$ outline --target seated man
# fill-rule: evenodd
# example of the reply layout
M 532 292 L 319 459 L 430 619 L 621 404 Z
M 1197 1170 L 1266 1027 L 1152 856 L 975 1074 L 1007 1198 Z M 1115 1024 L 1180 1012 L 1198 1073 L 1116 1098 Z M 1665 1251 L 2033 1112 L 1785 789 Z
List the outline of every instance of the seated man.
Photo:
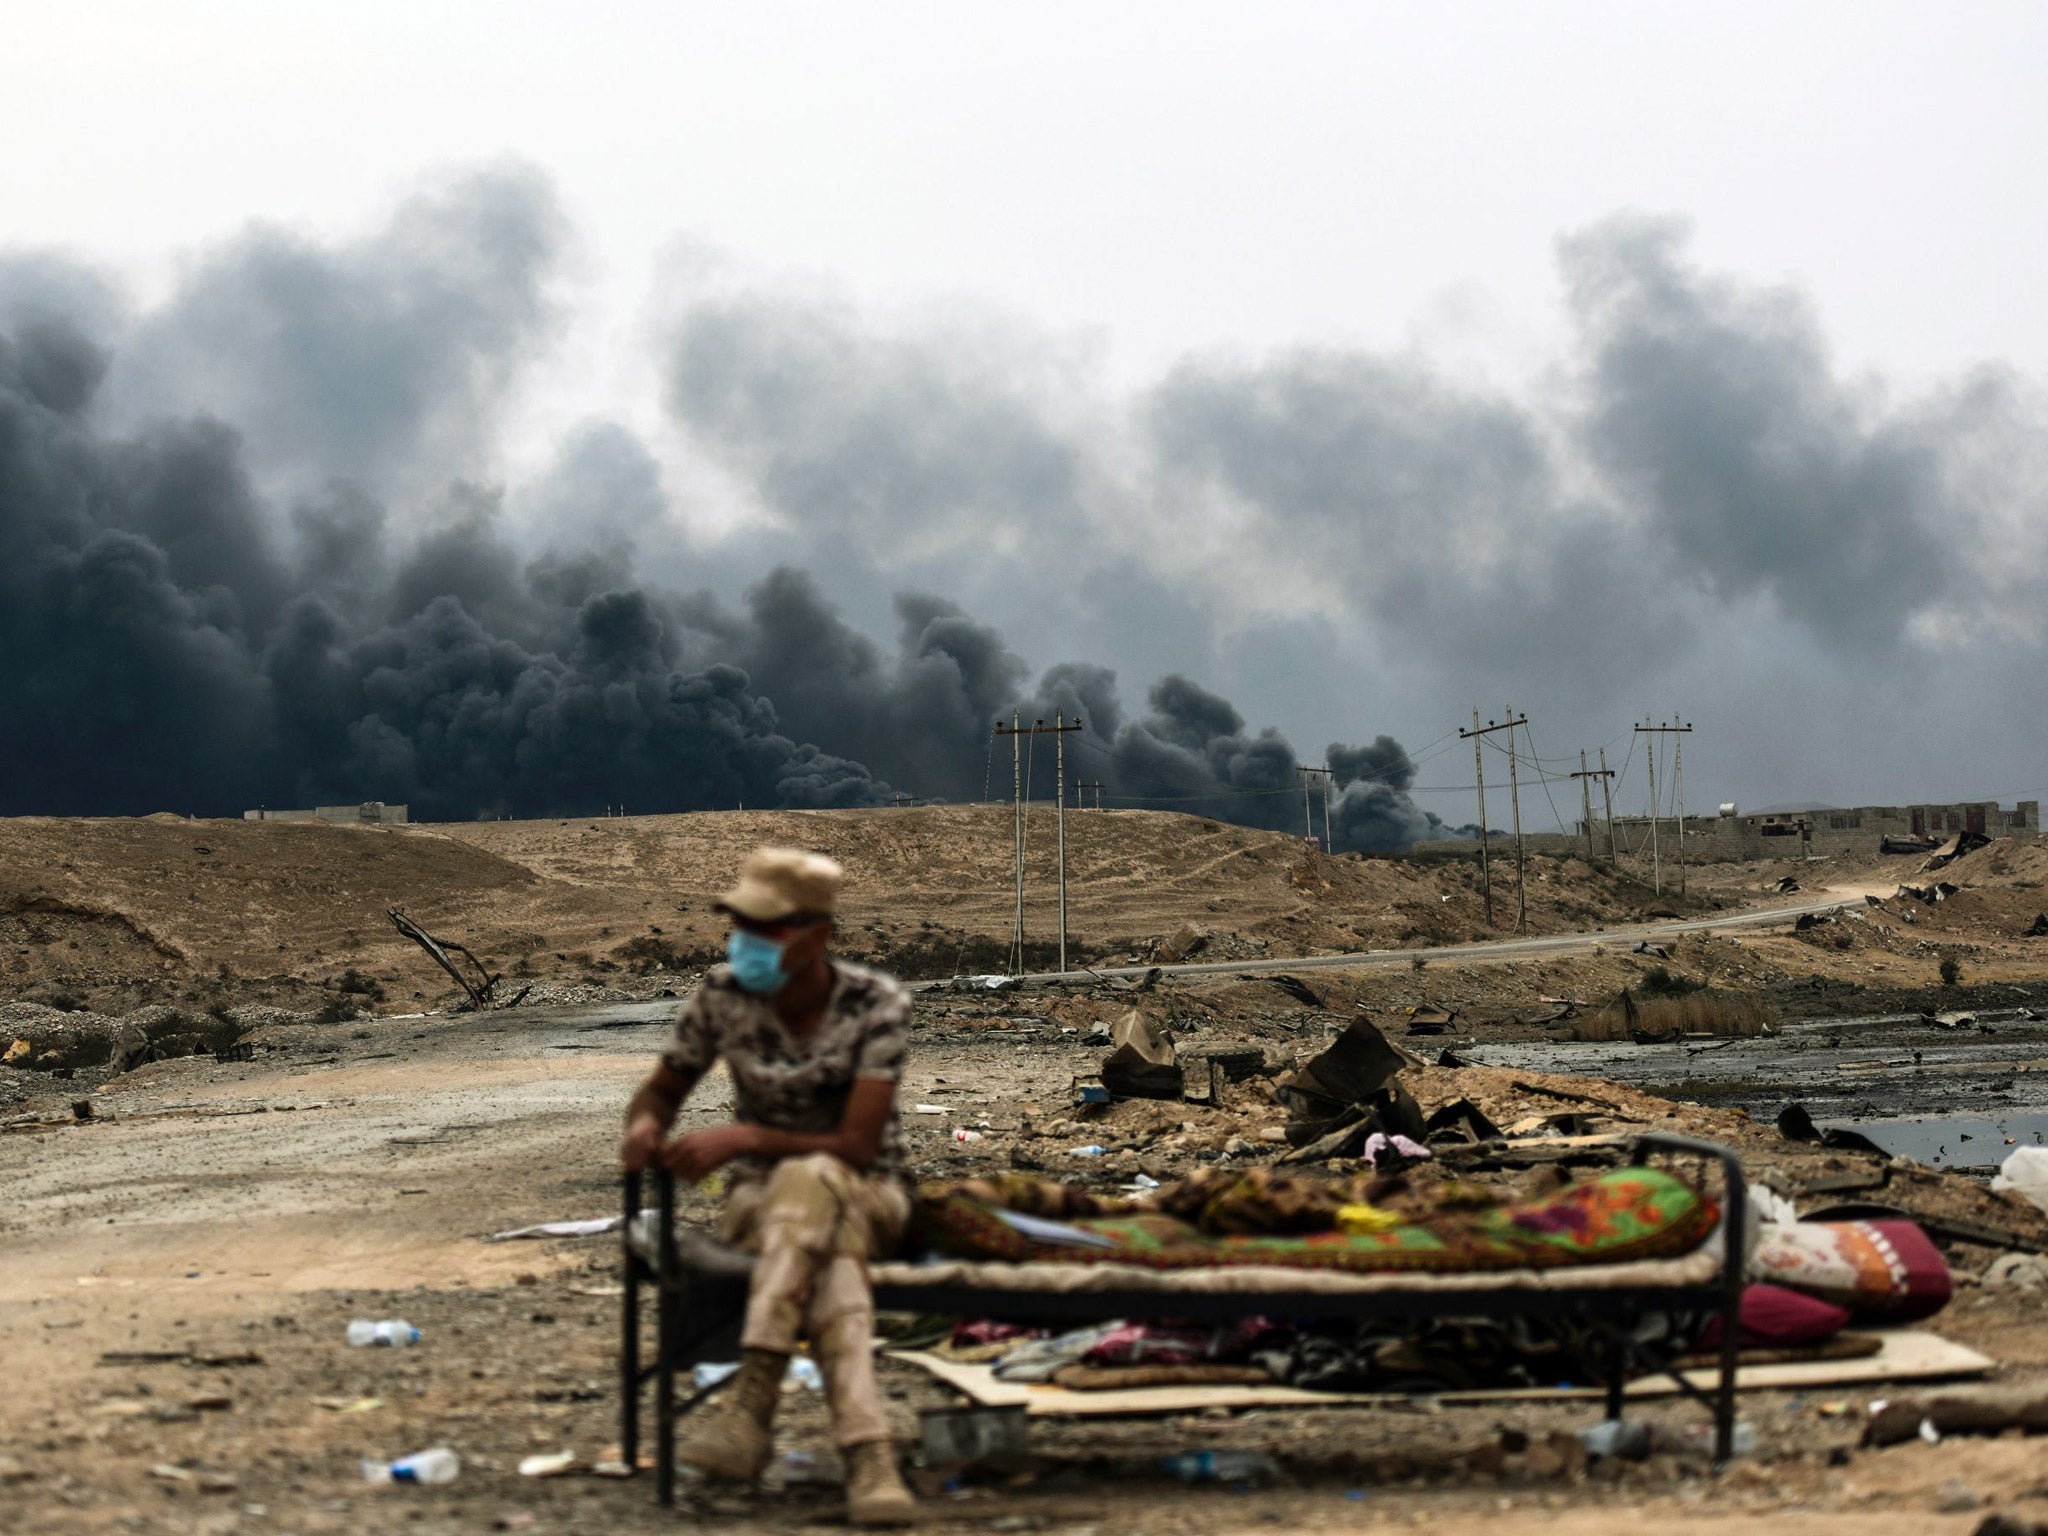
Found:
M 629 1103 L 620 1158 L 629 1172 L 659 1161 L 681 1178 L 698 1181 L 729 1163 L 732 1185 L 717 1229 L 721 1238 L 756 1251 L 738 1375 L 681 1446 L 679 1459 L 713 1477 L 746 1481 L 763 1471 L 772 1452 L 772 1422 L 787 1361 L 804 1333 L 824 1376 L 836 1439 L 846 1460 L 849 1519 L 864 1525 L 908 1524 L 916 1508 L 899 1474 L 873 1367 L 871 1295 L 866 1264 L 898 1241 L 910 1211 L 908 1176 L 895 1101 L 907 1040 L 910 998 L 892 978 L 828 955 L 842 870 L 828 858 L 766 847 L 748 858 L 738 884 L 718 904 L 731 921 L 728 964 L 714 967 L 682 1006 L 661 1061 Z M 734 1122 L 667 1139 L 680 1107 L 706 1070 L 723 1057 L 733 1082 Z

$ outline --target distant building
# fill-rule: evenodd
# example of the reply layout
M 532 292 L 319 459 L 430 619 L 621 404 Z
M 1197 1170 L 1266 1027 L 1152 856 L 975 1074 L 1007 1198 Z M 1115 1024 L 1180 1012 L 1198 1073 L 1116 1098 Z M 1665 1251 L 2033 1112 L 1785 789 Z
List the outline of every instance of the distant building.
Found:
M 1687 816 L 1684 828 L 1687 857 L 1749 860 L 1809 850 L 1816 854 L 1884 851 L 1888 842 L 1896 849 L 1908 850 L 1917 842 L 1936 843 L 1965 830 L 1993 838 L 2040 832 L 2038 801 L 2023 800 L 2007 811 L 1995 801 L 1895 806 L 1829 807 L 1741 814 L 1726 806 L 1719 816 Z M 1650 834 L 1649 817 L 1615 817 L 1617 839 L 1630 849 L 1648 845 Z M 1604 848 L 1607 834 L 1606 821 L 1594 820 L 1595 843 Z M 1659 835 L 1668 840 L 1677 832 L 1676 818 L 1664 818 Z
M 244 812 L 244 819 L 250 821 L 320 822 L 339 824 L 404 824 L 408 822 L 408 806 L 369 801 L 356 805 L 316 807 L 312 809 L 279 809 L 261 808 Z

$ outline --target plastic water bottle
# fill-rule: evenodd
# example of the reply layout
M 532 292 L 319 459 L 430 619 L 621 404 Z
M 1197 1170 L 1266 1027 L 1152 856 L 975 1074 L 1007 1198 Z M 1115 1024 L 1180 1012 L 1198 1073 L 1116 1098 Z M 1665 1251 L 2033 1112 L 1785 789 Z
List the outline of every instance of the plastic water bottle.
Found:
M 460 1472 L 460 1460 L 456 1452 L 446 1447 L 436 1447 L 388 1462 L 366 1459 L 360 1464 L 365 1481 L 377 1484 L 405 1483 L 442 1484 L 454 1481 Z
M 1087 1145 L 1068 1149 L 1070 1155 L 1086 1157 L 1094 1157 L 1106 1155 L 1106 1148 L 1098 1144 Z
M 347 1340 L 350 1345 L 356 1347 L 375 1346 L 406 1347 L 418 1342 L 421 1336 L 418 1328 L 403 1320 L 387 1320 L 383 1321 L 353 1320 L 347 1326 Z
M 1270 1457 L 1258 1452 L 1204 1450 L 1182 1453 L 1166 1458 L 1163 1464 L 1168 1473 L 1187 1483 L 1210 1482 L 1237 1483 L 1270 1481 L 1278 1475 L 1279 1468 Z

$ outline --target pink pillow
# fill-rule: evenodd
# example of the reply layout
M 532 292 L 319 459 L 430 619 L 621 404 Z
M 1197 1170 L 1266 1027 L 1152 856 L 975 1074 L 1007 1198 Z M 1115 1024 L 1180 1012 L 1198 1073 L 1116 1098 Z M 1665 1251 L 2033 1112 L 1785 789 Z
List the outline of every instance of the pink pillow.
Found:
M 1904 1220 L 1764 1223 L 1750 1271 L 1759 1280 L 1791 1288 L 1845 1308 L 1857 1319 L 1907 1321 L 1928 1317 L 1945 1306 L 1952 1294 L 1952 1276 L 1939 1250 L 1915 1223 Z
M 1850 1314 L 1846 1309 L 1776 1285 L 1750 1283 L 1741 1294 L 1739 1313 L 1741 1345 L 1746 1348 L 1789 1347 L 1811 1343 L 1833 1336 L 1849 1323 Z M 1714 1317 L 1700 1335 L 1696 1348 L 1707 1349 L 1718 1347 L 1721 1339 L 1721 1318 Z

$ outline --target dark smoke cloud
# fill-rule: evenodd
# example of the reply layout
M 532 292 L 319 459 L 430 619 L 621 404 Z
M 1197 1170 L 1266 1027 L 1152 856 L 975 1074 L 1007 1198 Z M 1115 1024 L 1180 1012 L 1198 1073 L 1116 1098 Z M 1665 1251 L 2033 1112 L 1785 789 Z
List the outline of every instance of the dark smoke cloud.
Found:
M 21 755 L 0 783 L 0 810 L 73 812 L 394 799 L 432 815 L 583 810 L 607 801 L 652 810 L 743 804 L 814 806 L 876 804 L 896 781 L 947 799 L 985 792 L 995 719 L 1014 709 L 1086 719 L 1111 796 L 1289 828 L 1296 753 L 1275 731 L 1251 733 L 1229 702 L 1177 676 L 1154 687 L 1145 716 L 1126 723 L 1109 668 L 1070 662 L 1027 686 L 1025 665 L 992 628 L 932 593 L 899 595 L 896 645 L 887 651 L 847 624 L 806 574 L 780 567 L 747 590 L 740 610 L 630 584 L 631 538 L 660 511 L 654 467 L 613 430 L 582 433 L 529 501 L 552 524 L 611 530 L 592 552 L 520 553 L 495 492 L 457 482 L 409 544 L 395 540 L 383 505 L 355 486 L 297 504 L 284 537 L 243 469 L 238 434 L 204 418 L 110 437 L 88 420 L 107 355 L 75 329 L 39 319 L 0 343 L 0 588 L 13 667 L 0 682 L 0 712 L 41 751 Z M 1337 815 L 1358 846 L 1388 846 L 1413 832 L 1381 794 L 1369 816 L 1353 786 Z
M 1995 704 L 2042 659 L 2048 404 L 2033 383 L 1991 367 L 1911 399 L 1838 368 L 1804 297 L 1700 271 L 1681 223 L 1624 215 L 1570 235 L 1558 246 L 1571 343 L 1533 388 L 1513 391 L 1455 381 L 1422 357 L 1323 347 L 1189 358 L 1152 386 L 1078 424 L 1055 345 L 1007 335 L 968 349 L 941 331 L 883 330 L 807 297 L 719 294 L 685 310 L 671 347 L 671 408 L 697 448 L 745 482 L 795 539 L 828 563 L 894 569 L 1010 615 L 1007 632 L 1090 637 L 1083 654 L 1159 655 L 1159 669 L 1223 674 L 1254 653 L 1264 670 L 1238 674 L 1329 708 L 1333 648 L 1386 709 L 1442 730 L 1478 700 L 1512 699 L 1537 713 L 1546 746 L 1597 742 L 1674 702 L 1715 722 L 1698 750 L 1732 792 L 1793 793 L 1783 781 L 1876 799 L 1983 792 L 2035 773 L 2024 736 Z M 1234 716 L 1167 688 L 1145 719 L 1113 730 L 1134 787 L 1268 785 L 1270 745 Z M 1937 691 L 1968 710 L 1984 748 L 1963 768 L 1897 750 L 1878 716 L 1847 704 L 1875 689 Z M 1408 834 L 1413 770 L 1333 753 L 1348 782 L 1393 805 L 1365 837 L 1397 843 Z M 1022 582 L 1031 602 L 1006 606 L 1025 562 L 1058 572 Z M 1830 747 L 1854 740 L 1853 770 Z
M 249 805 L 410 799 L 427 815 L 588 810 L 607 801 L 656 809 L 736 804 L 865 805 L 887 792 L 862 765 L 785 735 L 772 704 L 693 627 L 687 606 L 622 581 L 628 536 L 656 510 L 616 438 L 596 428 L 570 445 L 554 481 L 537 489 L 543 516 L 574 500 L 616 533 L 609 550 L 527 558 L 505 537 L 496 493 L 455 483 L 418 536 L 400 537 L 374 487 L 425 461 L 444 469 L 478 452 L 492 412 L 548 318 L 543 294 L 560 233 L 551 194 L 518 172 L 474 176 L 404 206 L 384 232 L 334 251 L 272 232 L 248 236 L 208 260 L 166 312 L 123 323 L 58 269 L 11 264 L 0 276 L 0 459 L 0 713 L 15 741 L 37 743 L 0 769 L 0 810 L 11 812 L 233 811 Z M 280 517 L 247 468 L 252 439 L 263 459 L 328 483 Z M 109 368 L 134 395 L 126 408 L 102 408 Z
M 119 424 L 202 413 L 237 423 L 246 433 L 251 464 L 270 482 L 299 491 L 342 480 L 379 494 L 420 492 L 488 464 L 500 410 L 521 369 L 548 341 L 559 313 L 548 288 L 566 242 L 566 229 L 550 186 L 532 169 L 509 166 L 463 176 L 406 201 L 383 229 L 352 243 L 322 246 L 281 228 L 257 228 L 205 256 L 169 305 L 145 318 L 124 343 L 107 404 Z
M 1248 733 L 1243 717 L 1227 700 L 1184 677 L 1171 674 L 1149 689 L 1146 714 L 1124 724 L 1113 673 L 1101 668 L 1068 665 L 1045 674 L 1027 719 L 1055 720 L 1055 710 L 1083 722 L 1080 765 L 1102 779 L 1106 804 L 1168 807 L 1275 830 L 1307 833 L 1312 822 L 1303 807 L 1301 760 L 1284 735 L 1270 728 Z M 1339 850 L 1400 851 L 1433 831 L 1432 820 L 1404 795 L 1406 785 L 1345 773 L 1330 806 L 1331 842 Z M 1331 745 L 1329 763 L 1393 756 L 1407 762 L 1399 745 L 1383 735 L 1372 748 Z M 1322 809 L 1319 789 L 1312 795 L 1313 826 L 1321 837 Z
M 765 516 L 722 543 L 684 535 L 656 445 L 606 420 L 568 431 L 543 473 L 506 487 L 491 478 L 507 405 L 557 329 L 556 276 L 569 238 L 549 188 L 526 171 L 502 168 L 445 182 L 364 239 L 331 245 L 260 229 L 205 255 L 165 307 L 134 315 L 98 277 L 51 258 L 0 256 L 0 719 L 25 750 L 0 767 L 0 810 L 120 812 L 391 798 L 436 814 L 879 803 L 895 790 L 955 800 L 984 793 L 998 718 L 1081 718 L 1069 776 L 1103 779 L 1109 803 L 1173 806 L 1291 832 L 1301 827 L 1297 747 L 1229 702 L 1258 693 L 1262 717 L 1341 709 L 1443 729 L 1480 697 L 1530 709 L 1548 748 L 1603 740 L 1682 686 L 1690 714 L 1720 719 L 1697 743 L 1787 776 L 1803 771 L 1799 730 L 1871 731 L 1870 712 L 1835 705 L 1879 685 L 1957 701 L 2018 765 L 2032 741 L 1983 704 L 2024 690 L 2041 660 L 2048 409 L 2029 382 L 1989 369 L 1909 401 L 1840 373 L 1804 300 L 1698 271 L 1680 225 L 1625 217 L 1560 243 L 1571 347 L 1534 391 L 1458 383 L 1419 358 L 1328 348 L 1191 358 L 1127 400 L 1104 399 L 1071 348 L 999 323 L 881 327 L 844 306 L 765 289 L 685 292 L 666 305 L 665 400 L 685 453 Z M 1395 849 L 1444 830 L 1415 800 L 1442 787 L 1392 736 L 1329 745 L 1338 846 Z M 1126 708 L 1118 673 L 1159 680 Z M 1901 762 L 1873 736 L 1858 763 Z

